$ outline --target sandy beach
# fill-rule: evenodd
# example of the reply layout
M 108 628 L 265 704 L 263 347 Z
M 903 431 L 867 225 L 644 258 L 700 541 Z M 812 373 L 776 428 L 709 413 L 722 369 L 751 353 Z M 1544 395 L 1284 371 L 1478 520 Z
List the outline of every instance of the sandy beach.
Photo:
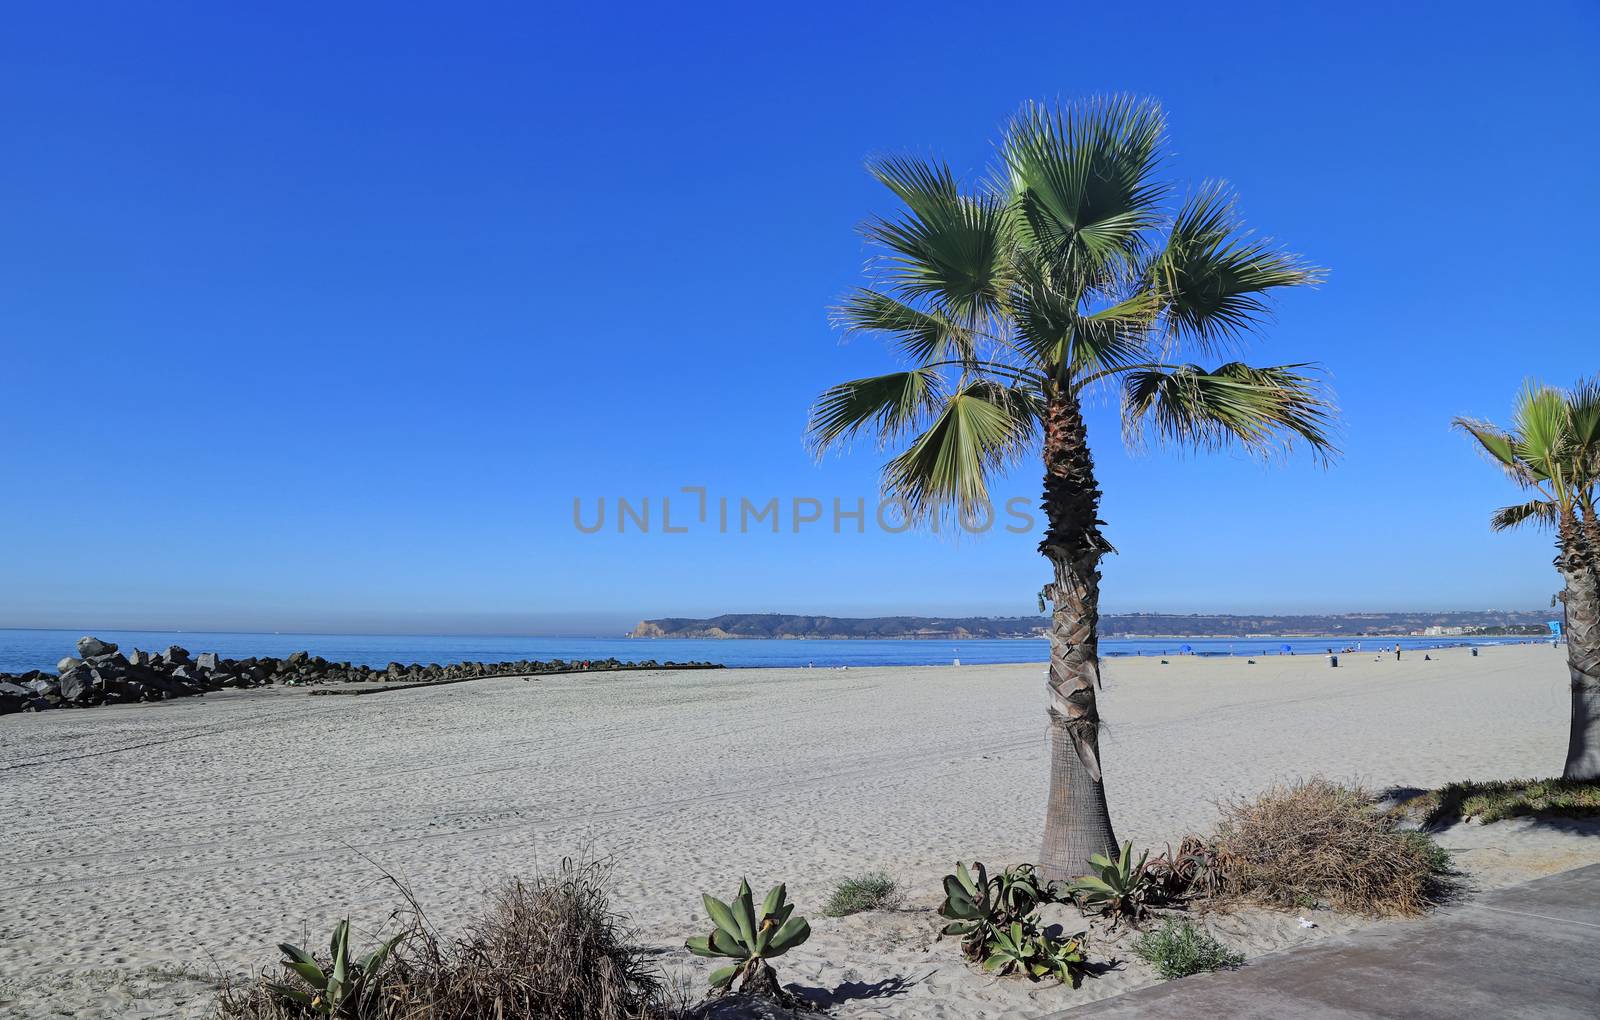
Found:
M 380 927 L 398 901 L 379 868 L 402 878 L 445 929 L 476 907 L 485 886 L 587 848 L 616 857 L 617 900 L 670 969 L 701 982 L 706 969 L 680 950 L 683 938 L 700 930 L 699 892 L 730 893 L 743 874 L 758 888 L 783 879 L 816 930 L 810 942 L 780 961 L 779 974 L 847 1017 L 1023 1017 L 1151 982 L 1144 965 L 1130 962 L 1076 990 L 979 977 L 961 963 L 953 943 L 933 941 L 937 878 L 960 856 L 1000 864 L 1032 859 L 1041 830 L 1046 774 L 1042 664 L 830 670 L 782 669 L 487 680 L 365 697 L 311 697 L 297 690 L 236 691 L 166 703 L 12 716 L 0 721 L 0 852 L 8 877 L 0 897 L 0 1010 L 16 1016 L 187 1017 L 205 1014 L 208 972 L 245 972 L 275 959 L 274 944 L 309 933 L 315 942 L 346 912 L 362 927 Z M 1215 800 L 1312 773 L 1383 787 L 1559 774 L 1569 711 L 1564 653 L 1542 645 L 1384 656 L 1345 654 L 1336 670 L 1322 657 L 1107 659 L 1102 744 L 1112 811 L 1120 836 L 1152 847 L 1211 826 Z M 1600 860 L 1593 828 L 1512 822 L 1452 828 L 1441 836 L 1474 888 L 1490 888 Z M 1319 912 L 1320 928 L 1303 931 L 1292 916 L 1253 912 L 1209 921 L 1221 938 L 1255 954 L 1348 929 L 1353 922 Z M 828 920 L 819 909 L 838 879 L 884 868 L 910 889 L 903 911 Z

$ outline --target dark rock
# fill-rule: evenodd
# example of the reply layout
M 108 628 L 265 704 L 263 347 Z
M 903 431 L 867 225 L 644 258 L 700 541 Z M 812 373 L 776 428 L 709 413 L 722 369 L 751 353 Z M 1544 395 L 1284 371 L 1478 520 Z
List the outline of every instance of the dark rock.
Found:
M 61 676 L 59 683 L 59 696 L 70 704 L 81 705 L 89 704 L 97 697 L 96 672 L 88 667 L 80 666 Z
M 95 667 L 107 668 L 126 667 L 129 661 L 119 653 L 113 652 L 89 657 L 84 660 L 84 664 Z
M 57 674 L 64 674 L 82 664 L 82 660 L 72 656 L 62 657 L 57 664 Z
M 148 665 L 150 657 L 148 653 L 134 648 L 128 655 L 128 660 L 131 665 L 142 667 Z
M 181 665 L 190 663 L 189 652 L 185 649 L 176 645 L 172 645 L 162 654 L 161 658 L 169 665 Z
M 33 702 L 34 698 L 33 692 L 17 683 L 6 681 L 0 681 L 0 715 L 21 712 Z
M 298 651 L 290 654 L 285 663 L 291 667 L 299 667 L 307 663 L 310 658 L 309 652 L 304 651 Z
M 114 643 L 106 642 L 92 636 L 83 636 L 76 643 L 79 657 L 85 658 L 117 652 L 118 646 Z

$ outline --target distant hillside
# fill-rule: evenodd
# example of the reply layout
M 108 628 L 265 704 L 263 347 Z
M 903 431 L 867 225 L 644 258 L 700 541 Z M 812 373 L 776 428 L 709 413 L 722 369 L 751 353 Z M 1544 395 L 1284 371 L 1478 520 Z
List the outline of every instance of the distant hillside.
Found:
M 1549 610 L 1521 611 L 1369 613 L 1277 616 L 1142 614 L 1106 615 L 1101 618 L 1101 637 L 1123 637 L 1372 636 L 1418 634 L 1435 627 L 1447 633 L 1458 627 L 1469 633 L 1537 632 L 1551 616 Z M 641 621 L 629 635 L 634 638 L 897 639 L 958 639 L 1035 638 L 1045 635 L 1045 617 L 982 617 L 950 618 L 909 616 L 858 618 L 772 614 L 728 614 L 707 619 L 671 618 Z

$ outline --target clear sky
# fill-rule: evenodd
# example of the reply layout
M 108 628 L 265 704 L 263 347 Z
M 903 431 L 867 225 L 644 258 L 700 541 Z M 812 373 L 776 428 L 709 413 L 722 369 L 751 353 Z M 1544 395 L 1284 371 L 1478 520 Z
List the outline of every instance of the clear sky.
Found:
M 1600 4 L 1540 1 L 1524 4 L 839 4 L 769 5 L 15 4 L 0 35 L 0 626 L 611 632 L 645 616 L 765 612 L 1032 614 L 1046 572 L 1029 535 L 834 534 L 829 519 L 792 533 L 788 500 L 874 497 L 879 458 L 869 447 L 815 464 L 801 441 L 809 401 L 826 385 L 893 365 L 872 342 L 838 343 L 825 308 L 862 277 L 861 218 L 893 207 L 861 166 L 875 152 L 939 154 L 966 176 L 983 171 L 1001 122 L 1023 102 L 1129 90 L 1167 106 L 1177 180 L 1230 179 L 1250 223 L 1331 269 L 1324 286 L 1286 299 L 1253 359 L 1323 362 L 1345 410 L 1344 457 L 1328 471 L 1301 459 L 1270 469 L 1237 456 L 1128 455 L 1109 405 L 1090 416 L 1115 555 L 1104 567 L 1107 611 L 1293 611 L 1542 607 L 1556 586 L 1548 537 L 1491 535 L 1486 515 L 1514 494 L 1447 423 L 1460 412 L 1503 418 L 1525 376 L 1563 383 L 1600 370 L 1600 305 L 1593 300 L 1600 226 Z M 783 533 L 720 534 L 714 524 L 661 534 L 659 498 L 696 484 L 715 497 L 785 500 Z M 572 509 L 651 496 L 652 533 L 578 532 Z M 1036 498 L 1039 471 L 1027 466 L 999 494 Z

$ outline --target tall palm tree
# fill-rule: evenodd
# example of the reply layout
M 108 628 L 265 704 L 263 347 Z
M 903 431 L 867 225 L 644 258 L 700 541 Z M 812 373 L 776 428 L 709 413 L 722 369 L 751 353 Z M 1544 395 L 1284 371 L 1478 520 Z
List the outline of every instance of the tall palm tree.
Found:
M 1298 258 L 1244 233 L 1227 188 L 1210 182 L 1180 203 L 1158 174 L 1165 152 L 1165 117 L 1154 102 L 1109 97 L 1053 109 L 1028 105 L 1006 126 L 993 179 L 966 190 L 942 162 L 898 158 L 874 159 L 867 169 L 905 205 L 897 216 L 868 220 L 863 232 L 882 251 L 874 284 L 851 293 L 835 311 L 845 332 L 882 335 L 908 364 L 902 371 L 841 383 L 822 394 L 812 410 L 808 435 L 819 453 L 866 432 L 884 447 L 904 447 L 884 466 L 884 490 L 922 518 L 970 511 L 987 501 L 991 478 L 1028 456 L 1042 455 L 1045 529 L 1038 547 L 1053 573 L 1041 595 L 1052 603 L 1048 689 L 1051 775 L 1041 867 L 1054 878 L 1080 874 L 1088 856 L 1117 846 L 1104 795 L 1097 709 L 1099 562 L 1112 548 L 1101 532 L 1100 497 L 1082 411 L 1087 397 L 1120 384 L 1125 438 L 1270 454 L 1302 440 L 1320 458 L 1331 456 L 1330 428 L 1334 412 L 1303 364 L 1256 368 L 1231 359 L 1209 369 L 1182 360 L 1188 352 L 1219 357 L 1258 326 L 1272 291 L 1311 282 L 1316 274 Z
M 1597 501 L 1600 497 L 1600 379 L 1582 381 L 1570 391 L 1530 383 L 1518 394 L 1509 430 L 1476 419 L 1456 418 L 1453 425 L 1475 438 L 1488 457 L 1532 497 L 1525 502 L 1503 508 L 1491 515 L 1491 526 L 1496 532 L 1531 523 L 1554 531 L 1557 551 L 1554 564 L 1565 582 L 1560 598 L 1565 608 L 1568 665 L 1571 691 L 1571 720 L 1564 776 L 1570 779 L 1600 779 L 1600 522 L 1597 518 Z

